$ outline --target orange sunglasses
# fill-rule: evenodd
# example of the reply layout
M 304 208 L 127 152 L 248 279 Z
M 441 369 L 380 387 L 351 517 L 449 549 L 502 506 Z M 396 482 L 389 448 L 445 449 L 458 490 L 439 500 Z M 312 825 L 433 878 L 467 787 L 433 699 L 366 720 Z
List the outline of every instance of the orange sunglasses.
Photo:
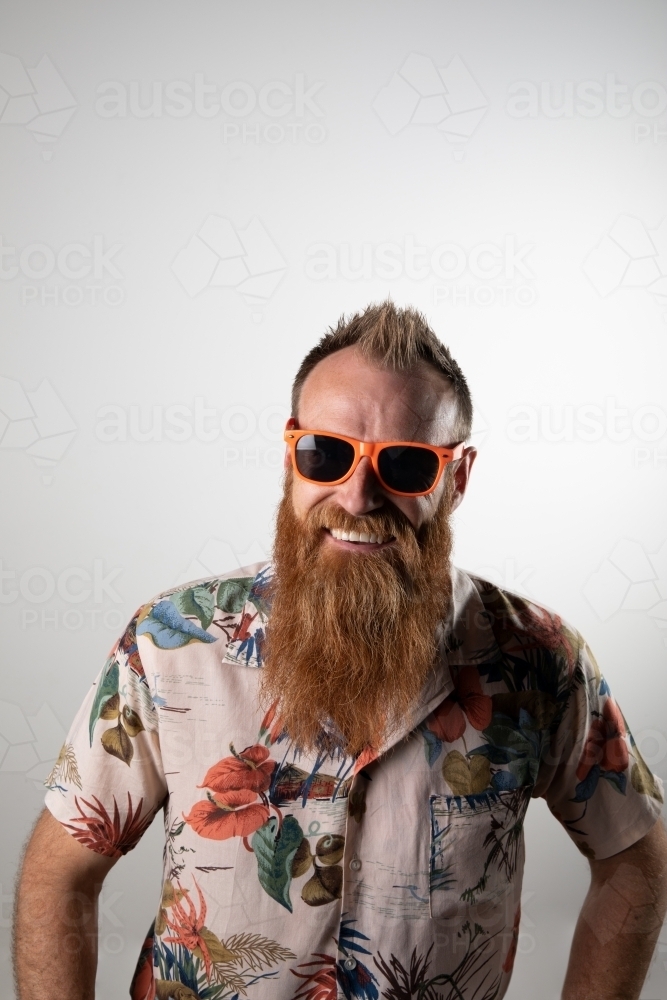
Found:
M 333 486 L 341 484 L 353 475 L 362 457 L 370 458 L 374 472 L 383 487 L 392 494 L 408 497 L 428 495 L 435 490 L 446 465 L 461 458 L 464 451 L 464 442 L 448 448 L 421 443 L 399 441 L 365 442 L 349 437 L 324 431 L 294 429 L 293 418 L 287 423 L 284 438 L 290 450 L 294 470 L 298 478 L 308 483 Z

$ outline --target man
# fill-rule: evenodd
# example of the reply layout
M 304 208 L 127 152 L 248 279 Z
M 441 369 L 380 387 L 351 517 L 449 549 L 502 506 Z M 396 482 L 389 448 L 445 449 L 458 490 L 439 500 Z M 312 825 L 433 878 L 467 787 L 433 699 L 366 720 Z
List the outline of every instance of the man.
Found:
M 134 1000 L 246 997 L 259 1000 L 332 1000 L 342 998 L 496 1000 L 507 991 L 517 944 L 524 851 L 522 822 L 531 797 L 541 795 L 591 864 L 592 881 L 575 933 L 563 995 L 568 1000 L 638 997 L 667 905 L 667 841 L 660 817 L 661 783 L 648 770 L 584 640 L 553 613 L 452 567 L 449 516 L 463 498 L 476 451 L 466 445 L 473 415 L 469 391 L 459 367 L 419 314 L 384 303 L 341 323 L 306 357 L 295 380 L 287 443 L 285 492 L 278 513 L 273 565 L 258 565 L 235 577 L 200 581 L 161 595 L 141 608 L 117 644 L 75 721 L 48 782 L 47 804 L 27 848 L 17 907 L 16 963 L 20 1000 L 82 1000 L 93 997 L 96 956 L 95 904 L 103 878 L 117 859 L 135 845 L 159 809 L 165 809 L 164 888 L 130 988 Z M 552 984 L 535 984 L 535 997 Z

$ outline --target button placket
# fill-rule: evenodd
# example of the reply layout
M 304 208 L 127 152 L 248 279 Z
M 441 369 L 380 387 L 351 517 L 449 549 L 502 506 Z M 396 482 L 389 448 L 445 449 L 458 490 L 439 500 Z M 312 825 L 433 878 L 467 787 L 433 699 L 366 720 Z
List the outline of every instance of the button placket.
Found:
M 365 790 L 366 780 L 358 773 L 353 777 L 348 796 L 348 806 L 345 824 L 345 854 L 343 864 L 343 883 L 341 895 L 341 920 L 344 912 L 347 917 L 356 918 L 356 910 L 352 893 L 359 880 L 358 876 L 362 868 L 360 855 L 363 824 L 363 814 L 365 810 Z M 347 972 L 353 972 L 357 965 L 357 961 L 346 949 L 338 947 L 338 963 Z

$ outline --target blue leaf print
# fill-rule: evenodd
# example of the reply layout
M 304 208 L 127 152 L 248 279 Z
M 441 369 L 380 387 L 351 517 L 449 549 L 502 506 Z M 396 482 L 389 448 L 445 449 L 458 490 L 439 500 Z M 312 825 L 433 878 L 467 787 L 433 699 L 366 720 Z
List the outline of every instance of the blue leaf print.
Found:
M 264 615 L 268 615 L 270 608 L 270 586 L 272 575 L 272 566 L 267 566 L 258 573 L 253 582 L 247 599 Z
M 627 780 L 627 776 L 625 772 L 601 771 L 600 777 L 604 778 L 606 780 L 621 794 L 626 794 Z
M 599 764 L 595 764 L 591 769 L 586 777 L 582 781 L 578 783 L 575 789 L 575 797 L 570 801 L 578 802 L 582 802 L 591 798 L 595 791 L 600 777 L 600 768 Z
M 349 950 L 355 950 L 362 953 L 370 955 L 370 951 L 355 943 L 352 939 L 355 938 L 366 941 L 370 941 L 369 937 L 351 926 L 356 920 L 356 918 L 346 918 L 344 914 L 340 927 L 339 938 L 337 943 L 341 950 L 345 953 Z
M 182 616 L 171 601 L 166 600 L 159 602 L 137 628 L 137 635 L 148 634 L 156 646 L 161 649 L 174 649 L 179 648 L 193 641 L 212 643 L 216 641 L 216 637 L 208 633 L 191 621 Z
M 499 792 L 511 790 L 518 787 L 519 783 L 516 776 L 509 771 L 497 771 L 492 775 L 491 783 L 495 791 Z
M 354 969 L 350 970 L 345 969 L 343 962 L 339 961 L 337 965 L 337 976 L 339 984 L 347 1000 L 377 1000 L 379 994 L 376 986 L 377 980 L 370 970 L 361 963 L 357 963 Z
M 424 747 L 427 763 L 432 768 L 442 751 L 443 746 L 442 742 L 426 725 L 420 727 L 425 742 Z

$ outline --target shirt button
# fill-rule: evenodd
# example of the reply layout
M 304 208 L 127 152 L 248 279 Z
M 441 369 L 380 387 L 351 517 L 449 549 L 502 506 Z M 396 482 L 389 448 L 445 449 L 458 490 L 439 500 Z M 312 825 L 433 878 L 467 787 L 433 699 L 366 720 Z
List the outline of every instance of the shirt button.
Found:
M 350 862 L 349 866 L 351 870 L 357 872 L 361 869 L 362 865 L 361 861 L 357 858 L 353 858 Z
M 345 959 L 343 964 L 345 969 L 348 971 L 354 970 L 357 964 L 356 960 L 352 956 Z

